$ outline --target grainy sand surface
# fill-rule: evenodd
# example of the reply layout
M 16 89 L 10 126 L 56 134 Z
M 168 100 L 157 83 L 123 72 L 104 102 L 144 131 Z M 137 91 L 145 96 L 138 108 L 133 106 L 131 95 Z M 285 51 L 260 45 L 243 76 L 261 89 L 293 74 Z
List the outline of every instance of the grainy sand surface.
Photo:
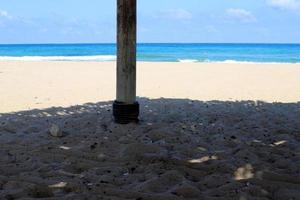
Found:
M 166 98 L 189 99 L 206 101 L 213 100 L 229 101 L 242 100 L 258 100 L 270 102 L 298 102 L 300 98 L 300 65 L 282 64 L 221 64 L 213 63 L 209 64 L 197 63 L 138 63 L 138 82 L 137 93 L 138 97 L 159 98 L 163 97 Z M 101 63 L 89 62 L 0 62 L 0 92 L 1 96 L 0 103 L 0 113 L 24 110 L 29 110 L 37 108 L 48 108 L 54 106 L 65 106 L 80 105 L 89 102 L 93 103 L 115 99 L 115 80 L 116 68 L 114 62 Z
M 300 103 L 296 103 L 300 98 L 300 66 L 294 65 L 187 64 L 173 63 L 140 63 L 139 74 L 139 101 L 141 105 L 141 123 L 123 126 L 114 124 L 111 117 L 111 104 L 109 100 L 114 99 L 114 63 L 0 62 L 0 92 L 1 96 L 0 113 L 0 199 L 32 199 L 36 198 L 55 199 L 169 200 L 185 199 L 224 200 L 232 199 L 243 200 L 281 200 L 300 199 Z M 53 137 L 48 132 L 53 126 L 58 127 L 63 137 Z

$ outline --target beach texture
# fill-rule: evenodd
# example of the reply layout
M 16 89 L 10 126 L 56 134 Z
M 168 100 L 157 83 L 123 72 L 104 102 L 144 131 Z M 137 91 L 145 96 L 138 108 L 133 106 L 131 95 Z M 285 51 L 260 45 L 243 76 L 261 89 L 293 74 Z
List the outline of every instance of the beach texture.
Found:
M 153 99 L 164 97 L 165 98 L 175 98 L 207 101 L 212 100 L 230 101 L 243 100 L 257 100 L 269 102 L 296 102 L 300 100 L 300 65 L 292 64 L 220 64 L 214 63 L 210 64 L 196 63 L 157 63 L 138 63 L 137 95 L 140 97 L 145 97 Z M 90 102 L 98 102 L 110 100 L 114 100 L 116 95 L 115 82 L 116 67 L 114 62 L 105 62 L 101 63 L 93 62 L 12 62 L 0 62 L 0 92 L 1 96 L 0 103 L 0 113 L 4 113 L 23 110 L 27 110 L 61 106 L 65 107 L 73 105 L 79 105 Z
M 169 200 L 185 199 L 222 200 L 236 199 L 241 200 L 263 199 L 281 200 L 300 199 L 300 90 L 300 66 L 285 64 L 218 64 L 184 63 L 138 63 L 138 94 L 141 107 L 141 120 L 139 124 L 121 125 L 114 124 L 111 115 L 111 101 L 115 96 L 115 63 L 45 62 L 0 62 L 0 147 L 0 199 L 26 199 L 41 198 L 56 199 Z

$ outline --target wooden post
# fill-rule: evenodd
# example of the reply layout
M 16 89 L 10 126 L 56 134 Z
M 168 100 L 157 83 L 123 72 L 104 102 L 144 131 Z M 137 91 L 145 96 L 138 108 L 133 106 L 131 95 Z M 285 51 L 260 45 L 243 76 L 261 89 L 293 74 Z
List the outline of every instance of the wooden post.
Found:
M 137 0 L 117 0 L 117 96 L 115 103 L 114 101 L 113 110 L 113 114 L 116 122 L 119 123 L 126 124 L 132 122 L 138 122 L 139 109 L 139 105 L 136 101 L 136 37 L 137 15 Z

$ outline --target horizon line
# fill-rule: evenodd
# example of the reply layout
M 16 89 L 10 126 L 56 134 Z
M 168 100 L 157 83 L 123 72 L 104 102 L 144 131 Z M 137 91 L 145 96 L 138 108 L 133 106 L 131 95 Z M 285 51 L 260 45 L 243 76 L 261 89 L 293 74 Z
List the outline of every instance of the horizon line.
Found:
M 284 43 L 279 43 L 269 42 L 271 43 L 265 42 L 223 42 L 138 42 L 137 45 L 144 44 L 234 44 L 242 44 L 251 45 L 260 44 L 279 45 L 300 45 L 300 43 L 288 43 L 290 42 Z M 101 45 L 105 44 L 110 45 L 116 45 L 116 43 L 114 42 L 108 42 L 98 43 L 100 42 L 92 43 L 89 42 L 85 43 L 70 43 L 66 42 L 68 43 L 0 43 L 0 45 L 99 45 L 97 44 Z

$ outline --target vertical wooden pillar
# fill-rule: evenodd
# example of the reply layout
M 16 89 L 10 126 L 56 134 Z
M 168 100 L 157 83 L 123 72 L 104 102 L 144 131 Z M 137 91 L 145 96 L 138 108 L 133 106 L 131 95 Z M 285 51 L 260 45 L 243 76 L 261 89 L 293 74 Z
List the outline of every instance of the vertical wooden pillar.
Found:
M 114 101 L 113 110 L 113 114 L 116 122 L 119 123 L 126 124 L 132 122 L 138 122 L 139 109 L 139 105 L 136 99 L 136 48 L 137 6 L 137 0 L 117 0 L 117 96 L 115 103 Z

